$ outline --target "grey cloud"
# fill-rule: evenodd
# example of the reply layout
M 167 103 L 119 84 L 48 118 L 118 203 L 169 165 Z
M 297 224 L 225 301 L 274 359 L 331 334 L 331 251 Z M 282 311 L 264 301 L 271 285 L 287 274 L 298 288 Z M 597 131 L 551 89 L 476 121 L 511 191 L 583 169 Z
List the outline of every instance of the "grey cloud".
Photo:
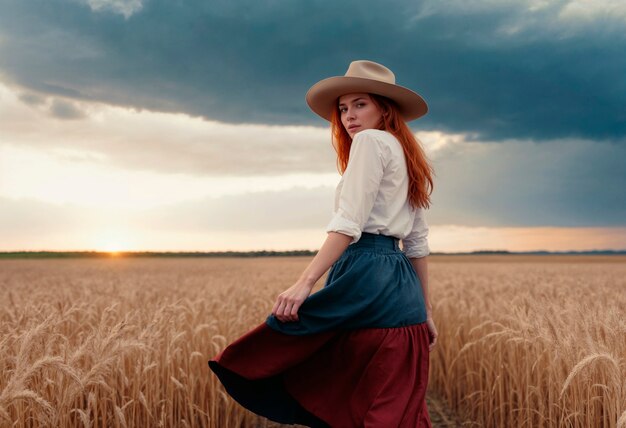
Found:
M 0 68 L 5 76 L 23 87 L 48 93 L 147 109 L 182 112 L 233 123 L 324 124 L 307 109 L 303 97 L 309 86 L 323 77 L 343 74 L 350 60 L 366 58 L 382 62 L 394 70 L 399 83 L 419 91 L 429 103 L 430 113 L 414 125 L 422 129 L 475 133 L 479 140 L 503 140 L 508 138 L 553 139 L 579 137 L 595 140 L 626 141 L 626 56 L 626 37 L 611 17 L 581 24 L 557 22 L 556 17 L 568 2 L 562 2 L 530 14 L 527 3 L 512 2 L 471 10 L 472 14 L 454 12 L 459 2 L 360 1 L 330 2 L 315 1 L 180 2 L 152 0 L 127 19 L 115 14 L 95 13 L 88 8 L 58 0 L 35 4 L 15 0 L 1 2 L 0 25 L 4 42 L 0 47 Z M 518 26 L 522 30 L 506 32 Z
M 78 108 L 73 104 L 67 101 L 61 100 L 55 98 L 52 102 L 50 108 L 50 112 L 52 116 L 61 119 L 79 119 L 85 117 L 85 113 Z
M 328 173 L 336 170 L 332 158 L 327 159 L 325 153 L 312 147 L 304 148 L 296 153 L 285 148 L 278 148 L 273 152 L 268 144 L 250 145 L 217 141 L 212 144 L 198 144 L 173 153 L 168 144 L 154 143 L 147 151 L 135 146 L 120 147 L 120 151 L 114 154 L 110 159 L 114 166 L 136 170 L 147 170 L 159 172 L 176 173 L 211 176 L 278 175 L 294 173 Z M 217 149 L 224 146 L 230 146 L 221 151 Z
M 334 153 L 328 142 L 306 137 L 290 140 L 285 135 L 272 138 L 247 133 L 248 139 L 215 135 L 207 135 L 203 139 L 193 138 L 182 138 L 178 140 L 137 142 L 140 144 L 116 144 L 108 148 L 105 152 L 110 154 L 112 162 L 118 166 L 136 169 L 147 169 L 155 171 L 210 176 L 280 175 L 294 173 L 326 173 L 336 171 Z
M 626 171 L 623 161 L 626 157 L 626 145 L 585 141 L 559 141 L 552 144 L 540 144 L 531 142 L 503 143 L 492 146 L 490 150 L 483 149 L 450 151 L 437 157 L 435 168 L 437 174 L 433 196 L 433 207 L 428 215 L 438 223 L 493 227 L 502 226 L 546 226 L 567 227 L 626 226 Z
M 142 0 L 86 0 L 86 2 L 93 11 L 97 12 L 108 11 L 120 14 L 127 18 L 128 18 L 135 13 L 139 12 L 143 8 Z
M 41 105 L 45 103 L 46 102 L 46 98 L 45 97 L 35 93 L 30 92 L 27 92 L 19 94 L 19 99 L 24 103 L 30 106 L 36 107 Z

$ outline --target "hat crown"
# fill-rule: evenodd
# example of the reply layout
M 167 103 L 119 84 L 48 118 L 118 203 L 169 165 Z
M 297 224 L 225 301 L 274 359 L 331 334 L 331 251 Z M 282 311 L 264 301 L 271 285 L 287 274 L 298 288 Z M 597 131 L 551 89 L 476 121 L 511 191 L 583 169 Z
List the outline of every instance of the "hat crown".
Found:
M 350 65 L 344 77 L 353 77 L 369 79 L 391 84 L 395 84 L 395 74 L 388 68 L 382 65 L 372 61 L 362 60 L 358 60 L 350 63 Z

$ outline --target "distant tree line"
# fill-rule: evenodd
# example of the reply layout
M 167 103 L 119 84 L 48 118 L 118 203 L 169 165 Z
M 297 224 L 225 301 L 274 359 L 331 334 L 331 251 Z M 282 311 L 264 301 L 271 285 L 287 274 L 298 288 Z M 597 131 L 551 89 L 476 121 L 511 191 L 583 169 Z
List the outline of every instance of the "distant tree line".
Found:
M 50 251 L 30 251 L 0 252 L 0 259 L 36 259 L 59 258 L 132 258 L 153 257 L 162 258 L 183 257 L 187 258 L 214 257 L 266 257 L 289 256 L 314 256 L 318 251 L 306 250 L 272 251 L 265 250 L 243 252 L 235 251 L 209 252 L 111 252 L 85 251 L 66 252 Z M 626 255 L 626 250 L 569 251 L 555 252 L 543 251 L 514 252 L 503 250 L 480 250 L 469 252 L 431 252 L 430 255 L 548 255 Z

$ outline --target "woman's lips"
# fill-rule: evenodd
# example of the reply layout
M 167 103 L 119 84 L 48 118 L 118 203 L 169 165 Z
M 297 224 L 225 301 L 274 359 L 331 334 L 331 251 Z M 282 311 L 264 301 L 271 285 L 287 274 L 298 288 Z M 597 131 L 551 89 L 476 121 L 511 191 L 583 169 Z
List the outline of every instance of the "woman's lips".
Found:
M 352 125 L 348 127 L 349 130 L 353 130 L 361 126 L 357 125 Z

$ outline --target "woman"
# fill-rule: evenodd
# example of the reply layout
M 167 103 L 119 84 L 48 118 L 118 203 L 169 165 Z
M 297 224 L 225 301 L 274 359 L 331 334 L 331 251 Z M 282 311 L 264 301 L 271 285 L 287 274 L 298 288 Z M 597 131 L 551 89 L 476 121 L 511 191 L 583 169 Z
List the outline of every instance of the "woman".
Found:
M 425 400 L 430 352 L 436 344 L 437 331 L 433 321 L 427 283 L 428 228 L 422 208 L 429 206 L 429 194 L 432 190 L 431 169 L 420 146 L 405 123 L 427 113 L 427 104 L 417 93 L 395 84 L 395 76 L 388 68 L 370 61 L 353 61 L 344 76 L 331 77 L 314 84 L 306 95 L 307 103 L 314 112 L 330 122 L 339 168 L 343 174 L 336 190 L 334 215 L 327 227 L 328 237 L 315 257 L 294 285 L 280 294 L 265 322 L 238 339 L 208 363 L 232 396 L 247 409 L 277 422 L 320 427 L 431 427 Z M 311 294 L 314 284 L 330 268 L 323 289 Z

